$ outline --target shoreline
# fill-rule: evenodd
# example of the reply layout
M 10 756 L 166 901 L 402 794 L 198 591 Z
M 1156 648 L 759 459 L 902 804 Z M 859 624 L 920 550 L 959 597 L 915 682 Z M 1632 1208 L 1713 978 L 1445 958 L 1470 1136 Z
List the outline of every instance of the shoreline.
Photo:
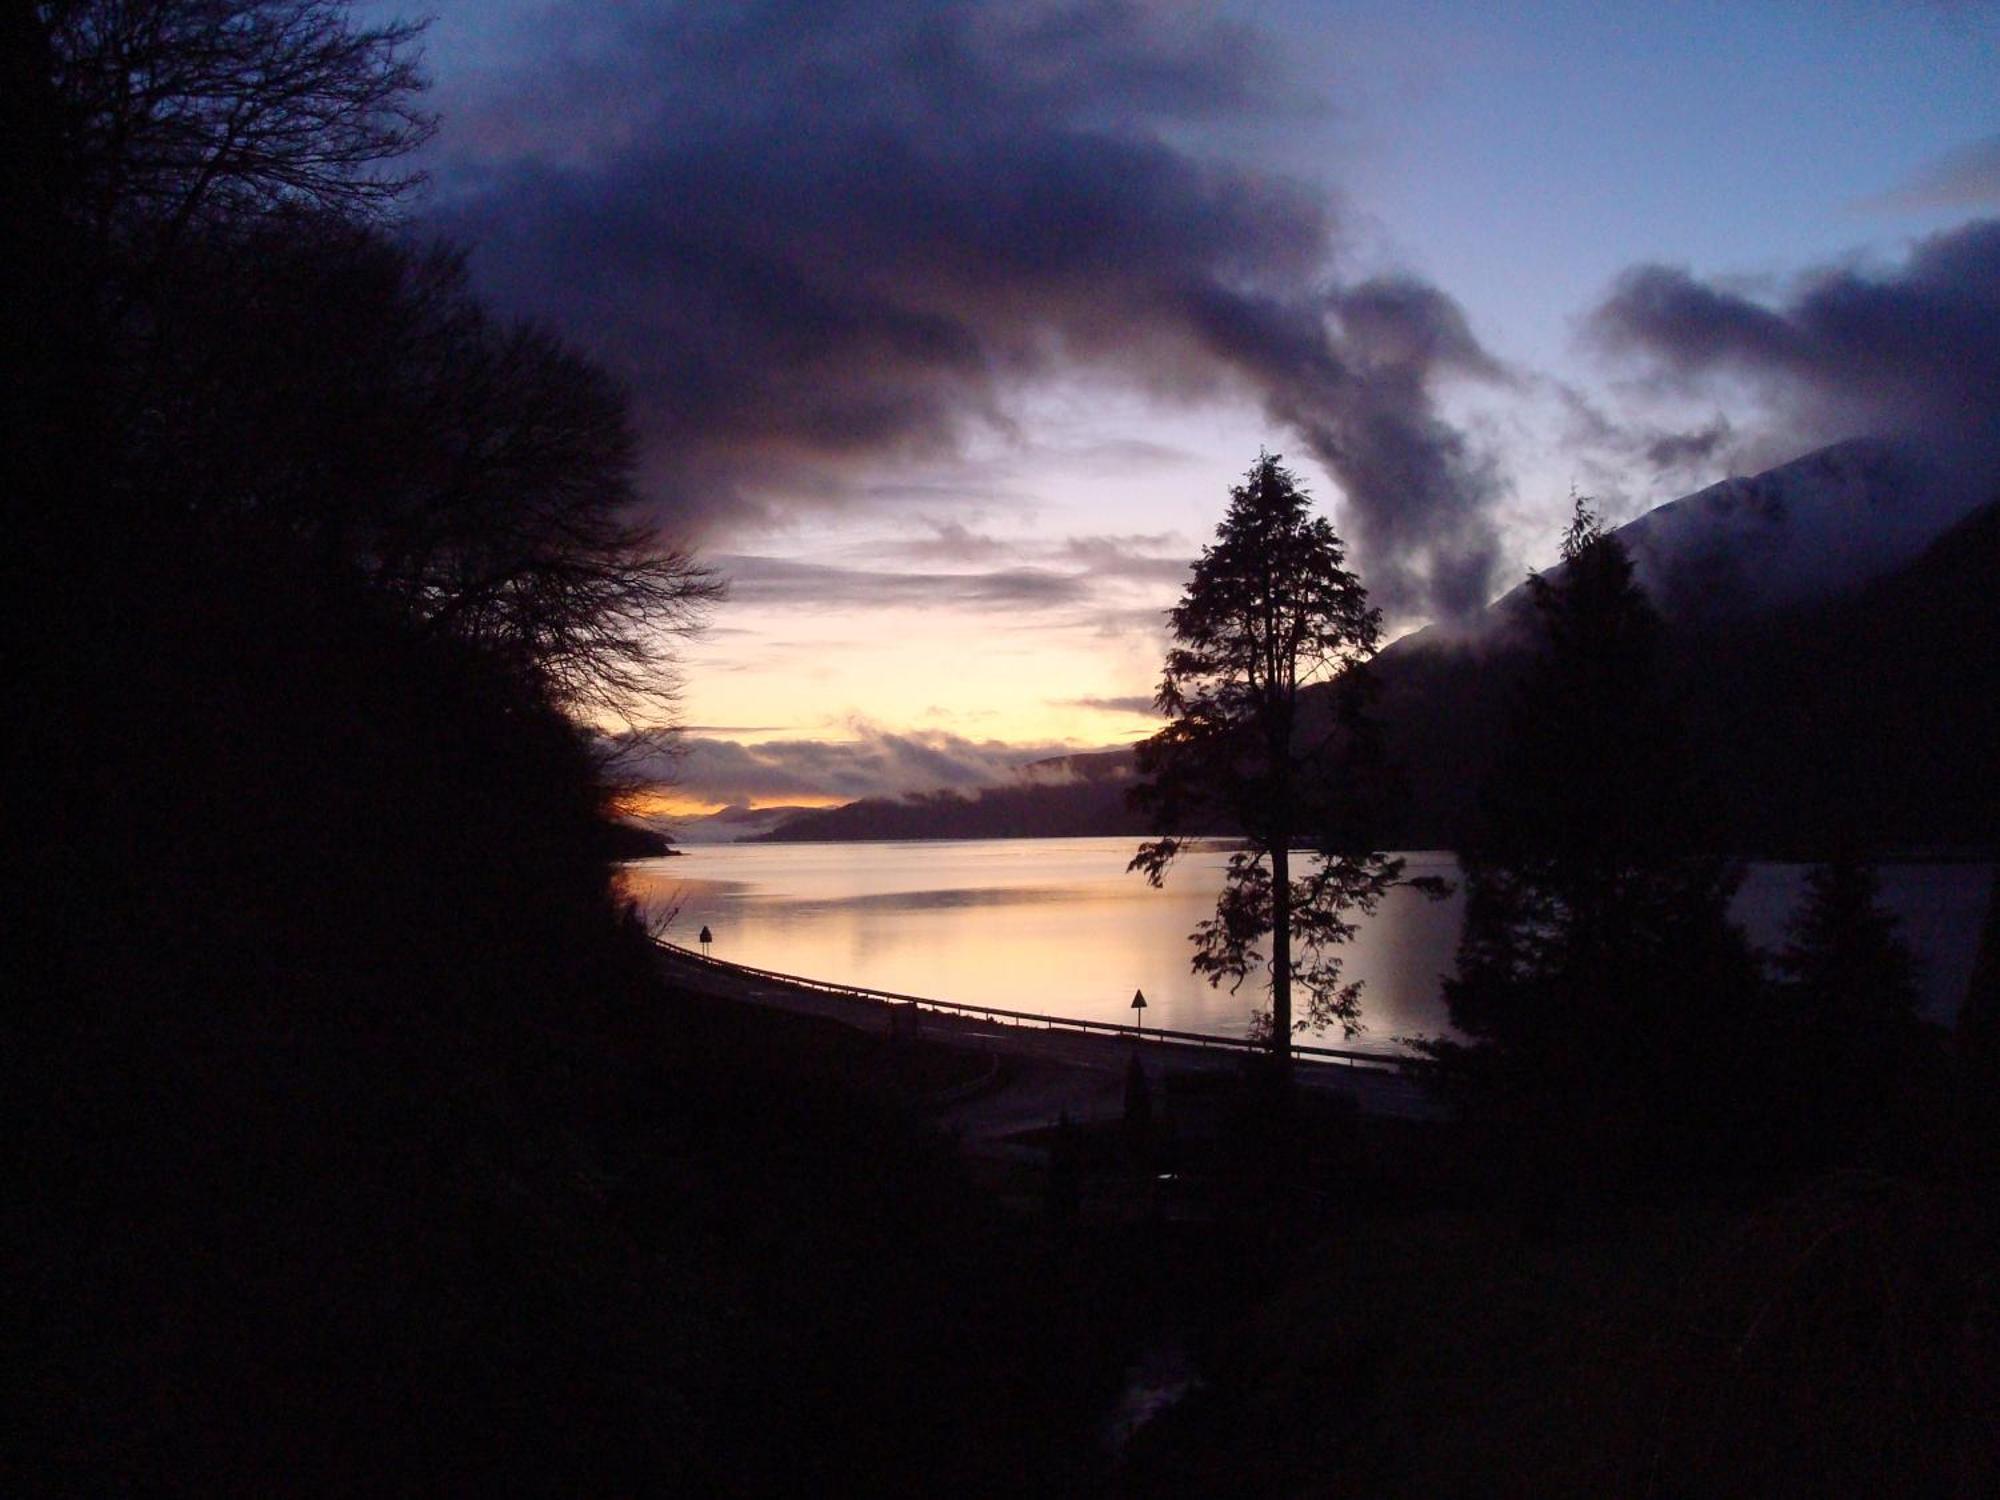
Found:
M 1122 1112 L 1126 1071 L 1136 1054 L 1152 1079 L 1236 1073 L 1256 1052 L 1233 1039 L 1216 1038 L 1210 1047 L 1151 1035 L 1002 1023 L 800 984 L 661 944 L 657 950 L 661 972 L 676 983 L 706 996 L 829 1019 L 865 1032 L 905 1036 L 1007 1059 L 1014 1066 L 995 1071 L 993 1087 L 942 1107 L 937 1118 L 967 1141 L 996 1144 L 1012 1135 L 1053 1125 L 1064 1112 L 1078 1123 L 1115 1118 Z M 1294 1060 L 1294 1080 L 1317 1093 L 1348 1098 L 1363 1115 L 1421 1121 L 1443 1118 L 1443 1108 L 1415 1078 L 1392 1060 L 1332 1061 L 1307 1057 Z

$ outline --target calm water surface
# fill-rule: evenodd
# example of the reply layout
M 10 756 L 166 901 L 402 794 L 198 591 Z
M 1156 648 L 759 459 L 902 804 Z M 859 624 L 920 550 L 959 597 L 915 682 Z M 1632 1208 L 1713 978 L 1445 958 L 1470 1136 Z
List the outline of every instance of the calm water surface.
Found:
M 1211 988 L 1190 971 L 1188 934 L 1211 912 L 1228 854 L 1219 846 L 1191 853 L 1172 870 L 1162 891 L 1124 870 L 1136 844 L 1124 838 L 698 846 L 684 855 L 628 865 L 627 886 L 650 910 L 673 914 L 666 936 L 690 946 L 703 925 L 713 930 L 715 957 L 794 974 L 941 999 L 1129 1023 L 1133 991 L 1144 989 L 1148 1026 L 1240 1035 L 1267 998 L 1253 979 L 1236 994 Z M 1438 985 L 1452 963 L 1463 898 L 1436 901 L 1398 890 L 1345 949 L 1349 976 L 1363 980 L 1363 1034 L 1351 1045 L 1394 1052 L 1399 1037 L 1450 1032 Z M 1986 865 L 1885 865 L 1883 895 L 1923 959 L 1926 1013 L 1948 1020 L 1967 982 L 1991 874 Z M 1752 866 L 1736 911 L 1755 941 L 1777 944 L 1804 876 L 1802 866 Z M 1407 874 L 1457 876 L 1447 853 L 1408 854 Z

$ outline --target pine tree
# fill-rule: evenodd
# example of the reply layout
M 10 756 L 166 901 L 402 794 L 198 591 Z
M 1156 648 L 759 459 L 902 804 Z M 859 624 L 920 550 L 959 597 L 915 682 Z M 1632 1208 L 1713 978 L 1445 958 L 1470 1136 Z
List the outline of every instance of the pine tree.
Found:
M 1794 1055 L 1808 1153 L 1844 1157 L 1881 1117 L 1899 1076 L 1911 1061 L 1918 1027 L 1916 963 L 1892 916 L 1881 907 L 1875 868 L 1859 859 L 1844 855 L 1812 869 L 1777 962 L 1791 1006 L 1797 1037 Z
M 1372 736 L 1365 716 L 1366 664 L 1379 644 L 1381 622 L 1358 578 L 1344 567 L 1344 547 L 1330 523 L 1311 514 L 1309 495 L 1271 453 L 1264 453 L 1232 493 L 1230 507 L 1169 619 L 1174 639 L 1156 701 L 1171 722 L 1138 749 L 1143 781 L 1134 800 L 1170 832 L 1140 848 L 1131 865 L 1157 886 L 1189 840 L 1179 830 L 1206 823 L 1241 835 L 1214 916 L 1195 932 L 1193 967 L 1213 984 L 1240 986 L 1264 956 L 1256 945 L 1270 937 L 1270 1042 L 1281 1065 L 1288 1061 L 1293 1030 L 1337 1024 L 1358 1031 L 1359 983 L 1342 984 L 1340 958 L 1328 951 L 1352 935 L 1351 914 L 1369 914 L 1401 877 L 1402 863 L 1366 847 L 1365 816 L 1372 789 Z M 1307 990 L 1305 1016 L 1295 1021 L 1293 979 Z M 1294 854 L 1308 848 L 1304 873 L 1294 875 Z
M 1722 1149 L 1719 1116 L 1742 1101 L 1744 1057 L 1721 1038 L 1761 1014 L 1751 950 L 1727 914 L 1740 872 L 1709 843 L 1711 810 L 1691 776 L 1662 661 L 1662 627 L 1624 548 L 1579 498 L 1563 542 L 1561 568 L 1528 581 L 1540 647 L 1462 856 L 1468 908 L 1454 975 L 1444 987 L 1454 1027 L 1468 1040 L 1433 1043 L 1430 1050 L 1469 1111 L 1526 1134 L 1531 1146 L 1589 1173 L 1621 1173 L 1644 1161 L 1684 1164 Z

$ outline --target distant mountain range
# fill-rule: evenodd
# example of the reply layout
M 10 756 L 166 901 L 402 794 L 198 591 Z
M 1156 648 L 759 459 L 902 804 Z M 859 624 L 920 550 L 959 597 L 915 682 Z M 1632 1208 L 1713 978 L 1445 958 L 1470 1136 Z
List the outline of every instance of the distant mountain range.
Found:
M 1023 768 L 1020 782 L 969 793 L 939 791 L 894 798 L 869 798 L 839 807 L 806 812 L 757 837 L 772 841 L 829 841 L 943 838 L 999 838 L 1121 835 L 1142 832 L 1142 821 L 1126 807 L 1125 794 L 1135 775 L 1131 751 L 1113 750 L 1046 759 Z
M 671 825 L 671 838 L 676 845 L 702 845 L 746 841 L 768 834 L 791 821 L 811 815 L 819 810 L 804 806 L 774 806 L 754 809 L 745 805 L 730 805 L 704 816 L 693 818 L 676 818 Z
M 1914 445 L 1868 440 L 1839 444 L 1753 477 L 1732 479 L 1653 510 L 1617 530 L 1670 626 L 1669 667 L 1689 721 L 1691 743 L 1735 841 L 1745 854 L 1811 853 L 1835 833 L 1902 848 L 1993 850 L 2000 832 L 2000 495 L 1967 512 L 1962 483 Z M 1465 825 L 1532 650 L 1525 588 L 1497 600 L 1474 630 L 1425 629 L 1392 644 L 1373 665 L 1383 689 L 1377 709 L 1409 792 L 1383 842 L 1398 847 L 1452 847 Z M 1114 750 L 1041 763 L 1020 783 L 967 795 L 945 792 L 863 801 L 784 819 L 760 836 L 777 841 L 1143 834 L 1147 831 L 1124 804 L 1134 773 L 1130 751 Z

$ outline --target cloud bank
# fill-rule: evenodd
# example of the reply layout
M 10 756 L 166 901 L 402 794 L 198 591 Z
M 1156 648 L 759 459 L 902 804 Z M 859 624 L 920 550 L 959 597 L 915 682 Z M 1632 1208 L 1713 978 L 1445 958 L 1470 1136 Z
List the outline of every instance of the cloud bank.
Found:
M 1627 272 L 1589 319 L 1589 336 L 1613 356 L 1636 361 L 1662 388 L 1685 393 L 1747 387 L 1794 449 L 1854 435 L 1907 435 L 1927 439 L 1975 476 L 1990 477 L 2000 452 L 2000 219 L 1972 222 L 1916 242 L 1903 264 L 1885 269 L 1830 267 L 1800 277 L 1784 297 L 1764 302 L 1670 266 L 1644 265 Z
M 746 744 L 702 735 L 687 735 L 670 748 L 636 751 L 621 762 L 620 773 L 635 783 L 667 785 L 688 801 L 727 805 L 767 804 L 900 795 L 911 790 L 970 790 L 1009 782 L 1031 761 L 1073 753 L 1074 747 L 1056 744 L 1025 744 L 971 739 L 939 731 L 892 732 L 869 724 L 856 724 L 850 740 L 789 739 Z
M 1087 369 L 1170 398 L 1224 388 L 1249 394 L 1304 441 L 1343 489 L 1342 523 L 1370 588 L 1391 613 L 1464 614 L 1484 604 L 1500 548 L 1488 513 L 1498 488 L 1491 466 L 1437 406 L 1444 382 L 1504 378 L 1449 297 L 1415 280 L 1342 277 L 1342 222 L 1325 193 L 1217 154 L 1223 132 L 1307 107 L 1265 38 L 1202 9 L 1105 0 L 1020 6 L 951 0 L 776 0 L 768 4 L 618 8 L 557 4 L 530 70 L 454 104 L 435 226 L 476 246 L 475 273 L 504 304 L 546 318 L 613 366 L 634 394 L 664 515 L 696 534 L 720 535 L 784 506 L 834 501 L 860 466 L 955 451 L 974 429 L 1006 430 L 1015 394 L 1043 377 Z

